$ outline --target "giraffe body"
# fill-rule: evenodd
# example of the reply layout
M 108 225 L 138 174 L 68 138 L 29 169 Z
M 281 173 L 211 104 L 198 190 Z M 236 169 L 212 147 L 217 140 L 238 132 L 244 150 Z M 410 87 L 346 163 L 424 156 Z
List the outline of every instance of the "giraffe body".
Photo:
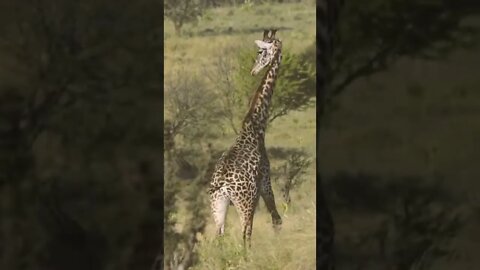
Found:
M 251 101 L 249 110 L 243 122 L 242 129 L 231 148 L 222 155 L 216 165 L 211 179 L 209 191 L 212 211 L 216 225 L 217 235 L 223 235 L 228 206 L 232 202 L 240 217 L 244 242 L 250 246 L 254 213 L 260 196 L 262 197 L 271 215 L 274 228 L 279 228 L 282 222 L 281 218 L 277 211 L 270 180 L 270 165 L 265 147 L 265 132 L 269 106 L 273 92 L 274 83 L 277 76 L 281 58 L 281 41 L 274 38 L 275 32 L 274 30 L 269 38 L 266 30 L 263 41 L 254 41 L 260 49 L 254 66 L 251 73 L 255 76 L 263 67 L 269 67 Z

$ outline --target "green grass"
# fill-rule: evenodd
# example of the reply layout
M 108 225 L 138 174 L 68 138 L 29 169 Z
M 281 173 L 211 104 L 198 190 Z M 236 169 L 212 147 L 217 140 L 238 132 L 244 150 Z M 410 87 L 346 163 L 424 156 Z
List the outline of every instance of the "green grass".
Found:
M 387 178 L 393 175 L 417 175 L 429 177 L 434 173 L 442 175 L 453 192 L 463 199 L 463 205 L 473 205 L 480 209 L 480 188 L 478 164 L 480 157 L 480 80 L 477 73 L 480 60 L 480 47 L 470 51 L 457 51 L 445 61 L 425 61 L 404 59 L 386 71 L 356 82 L 337 101 L 341 108 L 324 118 L 325 125 L 320 135 L 321 170 L 327 179 L 338 171 L 365 172 Z M 234 57 L 236 48 L 253 48 L 253 40 L 260 37 L 262 32 L 248 34 L 248 30 L 272 26 L 288 27 L 292 29 L 279 31 L 278 35 L 283 41 L 285 47 L 296 53 L 300 52 L 313 42 L 315 37 L 315 13 L 313 5 L 301 4 L 262 5 L 248 9 L 221 8 L 209 10 L 205 18 L 196 25 L 185 27 L 185 36 L 175 37 L 171 22 L 165 21 L 165 73 L 168 78 L 173 70 L 184 70 L 190 73 L 201 75 L 202 69 L 208 69 L 219 53 Z M 238 216 L 232 206 L 229 211 L 226 228 L 227 235 L 221 244 L 215 240 L 211 219 L 198 247 L 201 262 L 193 269 L 315 269 L 315 208 L 316 196 L 315 169 L 314 162 L 307 172 L 307 181 L 292 194 L 292 206 L 284 214 L 278 186 L 274 183 L 277 205 L 284 218 L 283 230 L 276 236 L 271 227 L 271 220 L 262 202 L 254 221 L 252 252 L 245 259 L 241 253 L 241 235 Z M 267 129 L 266 147 L 301 148 L 315 158 L 315 108 L 300 112 L 294 112 L 277 120 Z M 435 269 L 470 269 L 479 260 L 474 251 L 480 248 L 472 236 L 480 237 L 478 217 L 469 222 L 455 242 L 459 252 L 469 259 L 443 263 Z M 334 213 L 338 243 L 341 247 L 343 239 L 354 238 L 362 231 L 368 230 L 376 221 L 375 217 L 346 211 Z M 235 136 L 232 132 L 228 132 L 214 145 L 221 148 L 229 148 Z M 200 36 L 207 29 L 211 29 L 212 35 Z M 281 161 L 272 159 L 272 167 L 279 165 Z M 436 153 L 431 155 L 432 148 L 436 148 Z
M 179 37 L 174 34 L 173 25 L 170 21 L 165 20 L 165 68 L 165 76 L 171 76 L 170 71 L 180 69 L 198 74 L 204 68 L 208 68 L 218 53 L 222 53 L 229 57 L 235 55 L 235 50 L 240 47 L 244 48 L 250 46 L 254 50 L 254 40 L 261 38 L 262 33 L 261 29 L 271 27 L 284 27 L 289 29 L 279 31 L 278 36 L 283 42 L 283 49 L 293 52 L 300 52 L 315 41 L 315 9 L 313 3 L 306 3 L 271 5 L 260 5 L 247 9 L 225 7 L 208 10 L 196 26 L 186 25 L 183 30 L 185 34 Z M 207 29 L 211 30 L 211 35 L 201 35 Z M 261 30 L 252 33 L 256 28 Z M 230 27 L 231 33 L 227 32 Z
M 238 224 L 238 219 L 233 210 L 229 212 L 225 238 L 219 241 L 206 235 L 202 240 L 199 249 L 201 263 L 193 269 L 293 269 L 315 269 L 315 203 L 310 200 L 310 204 L 297 206 L 302 210 L 294 210 L 290 209 L 283 216 L 283 224 L 281 232 L 276 236 L 270 226 L 271 220 L 269 215 L 262 208 L 257 214 L 255 218 L 252 242 L 252 248 L 246 256 L 243 256 L 241 230 Z M 206 231 L 211 230 L 214 228 L 208 228 Z
M 255 52 L 253 40 L 262 38 L 262 29 L 270 27 L 287 27 L 289 30 L 279 30 L 277 35 L 283 42 L 283 48 L 291 52 L 299 53 L 315 42 L 315 14 L 314 1 L 306 3 L 254 6 L 250 8 L 219 8 L 208 10 L 196 26 L 188 25 L 184 28 L 184 35 L 178 37 L 174 35 L 172 23 L 165 20 L 165 75 L 167 81 L 176 75 L 175 71 L 179 70 L 202 77 L 203 72 L 211 67 L 220 52 L 231 58 L 236 56 L 238 48 L 251 48 Z M 315 269 L 315 232 L 316 200 L 315 163 L 311 164 L 305 176 L 306 180 L 298 189 L 291 191 L 292 205 L 286 210 L 277 183 L 273 183 L 277 207 L 283 219 L 282 231 L 277 236 L 273 230 L 270 216 L 262 200 L 255 216 L 251 251 L 245 258 L 242 254 L 242 237 L 239 218 L 233 206 L 229 208 L 226 226 L 226 235 L 220 243 L 214 236 L 213 220 L 210 216 L 205 234 L 200 236 L 200 243 L 197 247 L 201 262 L 193 268 L 198 270 L 209 269 Z M 293 112 L 289 115 L 278 119 L 267 130 L 266 143 L 267 147 L 297 148 L 306 151 L 311 158 L 315 158 L 315 107 L 303 112 Z M 235 135 L 228 127 L 225 134 L 217 141 L 212 142 L 216 148 L 227 149 L 233 142 Z M 185 214 L 184 203 L 180 202 L 178 216 L 180 230 Z M 271 158 L 272 169 L 285 161 Z M 206 29 L 211 29 L 212 35 L 201 36 Z M 227 33 L 230 27 L 232 33 Z

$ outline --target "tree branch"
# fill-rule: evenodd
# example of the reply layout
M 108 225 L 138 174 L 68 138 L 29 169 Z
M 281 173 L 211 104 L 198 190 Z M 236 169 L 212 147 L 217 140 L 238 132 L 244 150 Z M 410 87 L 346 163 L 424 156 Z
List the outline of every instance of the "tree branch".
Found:
M 372 57 L 364 64 L 345 76 L 344 80 L 337 85 L 333 86 L 331 94 L 328 94 L 327 99 L 328 100 L 340 94 L 353 82 L 360 77 L 368 75 L 379 71 L 386 68 L 386 62 L 388 58 L 390 53 L 394 49 L 393 45 L 384 48 Z

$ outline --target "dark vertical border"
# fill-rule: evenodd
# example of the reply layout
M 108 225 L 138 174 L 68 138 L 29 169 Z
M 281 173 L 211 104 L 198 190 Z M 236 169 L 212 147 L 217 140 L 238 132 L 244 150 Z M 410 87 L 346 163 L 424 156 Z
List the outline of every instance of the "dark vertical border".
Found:
M 161 27 L 162 39 L 160 45 L 161 50 L 162 54 L 161 55 L 162 65 L 160 69 L 161 73 L 161 81 L 162 85 L 160 90 L 162 93 L 162 98 L 161 103 L 162 111 L 161 115 L 162 121 L 161 126 L 164 131 L 164 121 L 163 123 L 164 115 L 164 86 L 163 88 L 164 82 L 164 52 L 165 54 L 164 45 L 164 3 L 162 0 L 161 7 L 162 7 L 161 14 Z M 161 208 L 160 213 L 162 218 L 161 233 L 162 231 L 161 240 L 161 244 L 160 259 L 161 265 L 160 269 L 163 269 L 164 247 L 164 221 L 163 223 L 164 217 L 164 196 L 163 198 L 164 190 L 164 178 L 160 179 L 161 203 Z M 162 152 L 162 156 L 161 160 L 162 162 L 160 166 L 162 173 L 163 176 L 165 171 L 164 164 L 164 156 L 163 151 Z M 162 144 L 162 150 L 164 149 L 164 143 L 163 132 L 161 136 Z
M 159 247 L 159 252 L 153 266 L 152 265 L 152 270 L 163 269 L 164 263 L 164 197 L 164 174 L 165 170 L 164 165 L 164 133 L 163 131 L 161 135 L 162 149 L 162 153 L 158 153 L 161 157 L 161 162 L 160 166 L 162 174 L 162 178 L 158 180 L 160 197 L 155 205 L 159 210 L 159 215 L 162 217 L 160 233 L 161 232 Z M 154 0 L 157 1 L 161 1 L 161 8 L 159 18 L 161 20 L 160 25 L 161 29 L 158 29 L 158 35 L 161 39 L 160 44 L 160 50 L 161 56 L 159 56 L 162 64 L 159 68 L 159 76 L 161 76 L 161 88 L 157 90 L 161 92 L 161 100 L 159 100 L 159 106 L 161 106 L 161 126 L 164 132 L 164 69 L 164 56 L 165 52 L 164 47 L 164 0 Z
M 322 180 L 321 168 L 321 152 L 319 135 L 321 131 L 322 123 L 328 101 L 329 64 L 333 49 L 334 43 L 334 30 L 340 10 L 343 4 L 343 0 L 317 0 L 316 13 L 316 67 L 317 89 L 316 120 L 316 154 L 317 200 L 317 219 L 316 228 L 317 232 L 316 236 L 317 248 L 317 269 L 328 270 L 334 269 L 334 237 L 335 233 L 333 219 L 325 195 L 324 184 Z

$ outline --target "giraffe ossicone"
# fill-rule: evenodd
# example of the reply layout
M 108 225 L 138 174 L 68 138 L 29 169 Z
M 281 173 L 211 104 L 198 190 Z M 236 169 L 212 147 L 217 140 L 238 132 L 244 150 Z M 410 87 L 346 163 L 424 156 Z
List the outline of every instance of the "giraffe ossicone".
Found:
M 223 235 L 228 206 L 232 202 L 240 217 L 242 229 L 244 244 L 250 246 L 254 213 L 260 196 L 262 197 L 272 217 L 272 222 L 274 229 L 279 230 L 282 220 L 277 210 L 270 180 L 270 165 L 265 146 L 265 133 L 274 85 L 279 71 L 282 45 L 281 41 L 275 37 L 276 30 L 265 30 L 263 40 L 254 41 L 260 49 L 250 74 L 255 75 L 268 66 L 267 71 L 252 98 L 249 109 L 244 119 L 241 131 L 230 149 L 223 153 L 216 165 L 210 181 L 209 192 L 212 212 L 216 226 L 217 235 Z

